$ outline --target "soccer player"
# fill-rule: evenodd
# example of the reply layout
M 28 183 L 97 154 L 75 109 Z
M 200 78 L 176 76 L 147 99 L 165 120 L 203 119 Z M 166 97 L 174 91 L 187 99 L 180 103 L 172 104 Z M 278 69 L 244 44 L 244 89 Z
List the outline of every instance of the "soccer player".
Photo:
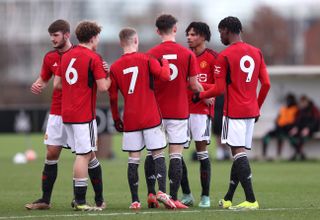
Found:
M 176 199 L 182 176 L 182 160 L 181 162 L 183 146 L 188 142 L 188 123 L 189 113 L 187 87 L 189 87 L 194 91 L 201 91 L 202 87 L 197 80 L 198 67 L 195 55 L 188 49 L 176 43 L 175 40 L 177 29 L 177 19 L 169 14 L 164 14 L 159 16 L 156 20 L 157 33 L 159 34 L 163 42 L 149 50 L 148 53 L 159 59 L 165 58 L 169 61 L 171 72 L 170 82 L 165 82 L 155 79 L 155 94 L 163 118 L 163 122 L 169 144 L 169 169 L 168 173 L 170 181 L 170 196 L 176 207 L 179 209 L 189 208 Z M 145 170 L 148 189 L 149 193 L 154 193 L 154 179 L 153 162 L 152 157 L 148 155 L 145 162 Z
M 111 84 L 110 78 L 106 78 L 106 72 L 103 67 L 103 62 L 100 56 L 95 52 L 99 42 L 99 34 L 102 28 L 94 22 L 84 21 L 78 24 L 75 31 L 79 44 L 73 48 L 67 53 L 62 56 L 60 65 L 54 80 L 54 88 L 62 88 L 62 118 L 67 134 L 67 143 L 76 154 L 73 171 L 74 200 L 72 204 L 75 210 L 101 210 L 101 207 L 91 207 L 86 204 L 86 198 L 88 170 L 89 167 L 96 167 L 98 163 L 94 153 L 97 149 L 97 129 L 95 109 L 96 109 L 96 94 L 98 89 L 101 92 L 106 92 Z M 101 169 L 95 174 L 101 176 Z M 101 178 L 96 180 L 101 183 Z
M 110 73 L 112 81 L 112 85 L 109 91 L 111 108 L 113 117 L 117 130 L 124 131 L 122 150 L 129 153 L 127 176 L 132 198 L 132 202 L 129 209 L 140 209 L 141 205 L 138 195 L 138 184 L 139 180 L 138 173 L 138 168 L 140 161 L 141 152 L 146 145 L 147 150 L 152 152 L 159 189 L 157 195 L 149 195 L 149 202 L 156 207 L 159 206 L 157 199 L 165 205 L 175 207 L 166 192 L 166 165 L 163 150 L 166 146 L 165 134 L 163 130 L 161 114 L 156 101 L 153 85 L 153 80 L 158 79 L 164 81 L 170 81 L 170 72 L 168 60 L 162 59 L 163 66 L 154 58 L 148 55 L 137 52 L 139 43 L 138 35 L 135 29 L 131 28 L 124 28 L 119 32 L 120 43 L 124 54 L 116 61 L 112 65 L 110 69 Z M 123 124 L 119 114 L 117 101 L 118 89 L 124 98 L 124 109 Z M 119 130 L 119 124 L 121 125 Z
M 195 142 L 197 158 L 200 162 L 200 177 L 202 189 L 200 205 L 198 206 L 204 208 L 210 207 L 210 197 L 209 197 L 211 173 L 211 166 L 207 146 L 210 142 L 211 126 L 211 118 L 213 115 L 213 98 L 207 99 L 197 103 L 192 103 L 192 97 L 193 93 L 189 89 L 189 110 L 190 114 L 189 121 L 189 132 L 191 137 Z M 201 72 L 196 76 L 200 83 L 214 83 L 213 71 L 215 62 L 216 62 L 217 52 L 207 48 L 206 45 L 206 41 L 210 42 L 211 34 L 209 26 L 203 22 L 191 22 L 185 31 L 187 37 L 188 45 L 197 57 L 198 64 Z M 182 157 L 183 173 L 181 184 L 183 195 L 181 202 L 187 206 L 193 205 L 194 200 L 188 183 L 187 168 Z
M 53 89 L 51 108 L 47 124 L 47 125 L 44 143 L 47 145 L 46 158 L 42 175 L 42 198 L 39 199 L 32 203 L 26 204 L 25 207 L 30 210 L 48 209 L 52 206 L 50 204 L 53 187 L 57 176 L 58 162 L 61 151 L 64 146 L 67 146 L 67 135 L 62 122 L 61 113 L 61 90 Z M 35 94 L 40 94 L 47 85 L 52 76 L 56 71 L 60 63 L 61 56 L 72 48 L 72 45 L 70 41 L 70 26 L 68 22 L 60 19 L 55 21 L 49 26 L 48 30 L 54 50 L 47 53 L 44 58 L 40 75 L 36 81 L 31 85 L 31 92 Z M 96 194 L 96 205 L 101 208 L 105 208 L 105 205 L 102 193 L 103 191 L 101 168 L 98 160 L 95 157 L 90 163 L 88 172 Z
M 240 32 L 242 32 L 242 25 L 238 18 L 229 16 L 220 21 L 218 27 L 222 43 L 229 46 L 219 54 L 214 72 L 215 83 L 208 91 L 194 94 L 193 101 L 198 101 L 203 98 L 213 97 L 224 93 L 225 98 L 224 107 L 222 138 L 222 142 L 230 146 L 234 161 L 231 169 L 229 189 L 224 198 L 219 201 L 219 204 L 222 208 L 251 210 L 260 208 L 253 191 L 251 178 L 252 176 L 248 159 L 246 154 L 245 149 L 251 150 L 252 138 L 255 120 L 256 122 L 260 115 L 260 109 L 265 99 L 270 88 L 270 82 L 263 56 L 260 50 L 246 43 L 241 40 Z M 238 205 L 232 207 L 232 201 L 234 193 L 239 182 L 240 182 L 245 192 L 246 200 Z M 257 98 L 257 92 L 258 80 L 262 84 Z

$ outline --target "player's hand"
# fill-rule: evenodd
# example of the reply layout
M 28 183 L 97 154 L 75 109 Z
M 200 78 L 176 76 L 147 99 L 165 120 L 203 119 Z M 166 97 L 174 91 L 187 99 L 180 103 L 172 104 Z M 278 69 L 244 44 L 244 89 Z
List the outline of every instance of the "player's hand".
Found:
M 193 92 L 192 101 L 194 103 L 196 103 L 200 101 L 200 93 L 199 92 L 195 92 L 194 94 Z
M 119 132 L 123 132 L 124 130 L 124 128 L 123 123 L 121 119 L 118 119 L 114 121 L 114 125 L 116 130 Z
M 213 105 L 215 100 L 215 98 L 207 98 L 209 99 L 204 99 L 204 101 L 207 105 L 208 106 Z
M 32 93 L 37 95 L 41 93 L 43 88 L 45 87 L 40 83 L 36 82 L 34 83 L 33 83 L 30 89 Z
M 109 66 L 107 62 L 105 61 L 103 61 L 103 67 L 106 72 L 109 73 Z
M 169 61 L 167 59 L 163 58 L 161 60 L 162 66 L 168 66 L 169 65 Z

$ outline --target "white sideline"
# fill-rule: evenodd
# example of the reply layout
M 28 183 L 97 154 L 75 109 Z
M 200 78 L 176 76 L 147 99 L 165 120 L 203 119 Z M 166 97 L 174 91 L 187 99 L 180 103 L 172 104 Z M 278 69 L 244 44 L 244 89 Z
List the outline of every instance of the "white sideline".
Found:
M 141 214 L 139 215 L 150 214 L 172 214 L 172 212 L 177 213 L 184 213 L 217 212 L 236 212 L 232 210 L 222 209 L 215 209 L 207 210 L 209 209 L 203 210 L 181 210 L 159 211 L 153 211 L 123 212 L 108 213 L 98 212 L 79 212 L 82 214 L 72 214 L 50 215 L 37 215 L 15 216 L 0 216 L 0 220 L 5 219 L 19 219 L 40 218 L 49 218 L 70 217 L 82 217 L 86 216 L 90 217 L 101 216 L 119 216 L 134 215 Z M 320 207 L 305 208 L 299 207 L 301 208 L 269 208 L 254 210 L 254 212 L 275 211 L 282 211 L 303 210 L 320 210 Z M 247 212 L 249 211 L 245 211 L 243 212 Z

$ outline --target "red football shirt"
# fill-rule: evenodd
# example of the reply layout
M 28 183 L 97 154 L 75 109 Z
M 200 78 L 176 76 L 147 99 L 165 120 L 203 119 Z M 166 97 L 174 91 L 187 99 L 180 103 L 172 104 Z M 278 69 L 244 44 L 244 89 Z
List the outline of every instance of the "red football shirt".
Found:
M 199 71 L 200 71 L 197 76 L 198 82 L 202 83 L 206 83 L 210 84 L 214 83 L 214 65 L 215 65 L 218 54 L 218 53 L 212 50 L 207 48 L 201 54 L 197 56 L 197 59 L 199 67 Z M 195 114 L 201 114 L 210 115 L 212 118 L 214 115 L 214 105 L 209 106 L 203 101 L 197 102 L 199 103 L 194 103 L 192 102 L 192 98 L 193 92 L 189 90 L 188 89 L 189 103 L 189 109 L 190 113 Z
M 48 81 L 51 79 L 52 75 L 54 75 L 60 63 L 61 55 L 62 57 L 63 53 L 61 53 L 56 50 L 48 52 L 45 56 L 44 55 L 41 71 L 40 76 L 44 81 Z M 62 95 L 61 90 L 54 89 L 53 91 L 51 105 L 50 114 L 59 115 L 61 115 L 61 101 Z
M 243 42 L 238 42 L 231 45 L 219 54 L 214 73 L 216 83 L 222 77 L 226 84 L 224 107 L 224 115 L 233 118 L 253 118 L 260 115 L 260 110 L 257 97 L 257 91 L 258 81 L 269 82 L 269 78 L 267 74 L 266 67 L 261 51 L 257 48 Z
M 111 101 L 113 97 L 117 98 L 118 88 L 120 91 L 124 98 L 124 112 L 123 117 L 124 127 L 124 131 L 135 131 L 155 127 L 161 124 L 161 116 L 155 96 L 153 86 L 153 79 L 157 77 L 161 72 L 161 67 L 159 62 L 154 58 L 142 53 L 138 53 L 134 52 L 134 53 L 125 54 L 112 64 L 110 70 L 110 74 L 112 82 L 109 92 Z M 117 103 L 111 103 L 111 106 L 114 120 L 119 119 L 118 111 L 118 107 Z
M 170 65 L 171 73 L 171 79 L 168 83 L 160 80 L 155 79 L 155 93 L 157 101 L 159 105 L 162 116 L 165 119 L 186 119 L 189 117 L 188 96 L 187 90 L 188 84 L 188 78 L 197 75 L 198 71 L 198 66 L 196 58 L 193 52 L 175 42 L 171 41 L 166 41 L 154 47 L 147 52 L 152 55 L 158 59 L 165 58 L 169 61 Z
M 97 89 L 96 80 L 106 78 L 106 73 L 103 66 L 101 57 L 93 51 L 83 46 L 76 46 L 63 55 L 61 59 L 61 64 L 56 74 L 62 78 L 62 118 L 64 123 L 86 123 L 92 121 L 96 117 L 95 113 L 96 105 L 96 97 Z

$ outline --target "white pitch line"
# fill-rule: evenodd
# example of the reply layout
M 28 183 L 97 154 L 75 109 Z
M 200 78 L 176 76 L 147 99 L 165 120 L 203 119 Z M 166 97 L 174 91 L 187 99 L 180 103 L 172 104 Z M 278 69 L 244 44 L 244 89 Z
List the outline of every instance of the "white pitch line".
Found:
M 152 211 L 124 212 L 104 213 L 98 212 L 94 213 L 90 212 L 80 212 L 83 214 L 72 214 L 50 215 L 37 215 L 15 216 L 0 216 L 0 220 L 5 219 L 20 219 L 41 218 L 50 218 L 69 217 L 82 217 L 89 216 L 87 217 L 104 216 L 116 216 L 137 215 L 158 214 L 168 214 L 177 213 L 181 214 L 186 213 L 190 213 L 211 212 L 233 212 L 233 210 L 221 209 L 215 209 L 207 210 L 209 209 L 205 209 L 203 210 L 183 210 L 157 211 Z M 306 208 L 299 207 L 297 208 L 269 208 L 254 210 L 255 212 L 274 211 L 282 211 L 303 210 L 320 210 L 320 207 Z

